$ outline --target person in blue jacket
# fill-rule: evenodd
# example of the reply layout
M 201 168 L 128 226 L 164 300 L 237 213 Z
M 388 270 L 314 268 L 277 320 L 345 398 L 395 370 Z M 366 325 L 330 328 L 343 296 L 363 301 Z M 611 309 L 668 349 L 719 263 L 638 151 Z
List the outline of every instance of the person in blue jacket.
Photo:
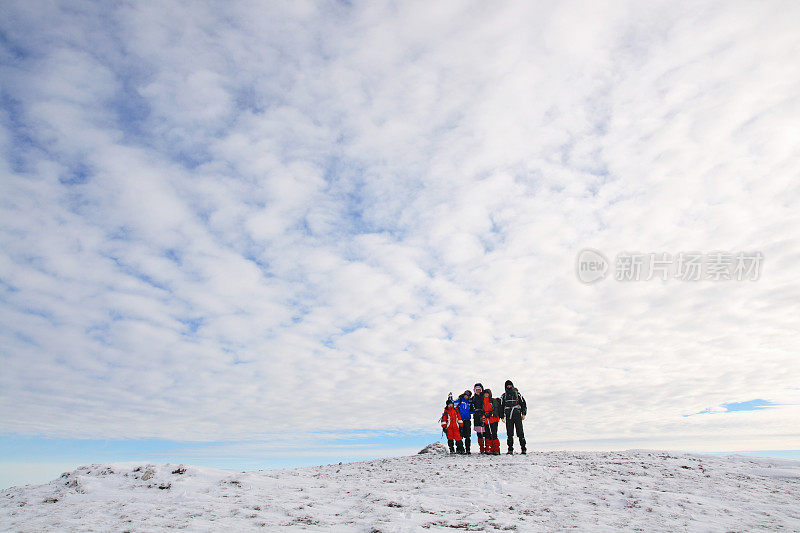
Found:
M 461 427 L 461 435 L 464 440 L 465 450 L 465 454 L 471 454 L 470 448 L 471 428 L 471 422 L 474 411 L 474 407 L 471 401 L 472 392 L 466 389 L 454 402 L 455 406 L 459 411 L 463 424 Z

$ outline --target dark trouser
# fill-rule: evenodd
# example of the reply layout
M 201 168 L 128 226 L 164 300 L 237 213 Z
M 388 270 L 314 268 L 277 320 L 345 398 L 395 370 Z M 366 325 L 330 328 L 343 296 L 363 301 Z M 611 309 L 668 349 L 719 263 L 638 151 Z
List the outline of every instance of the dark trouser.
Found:
M 464 453 L 464 449 L 462 440 L 448 439 L 448 446 L 451 453 L 455 453 L 456 451 L 459 453 Z M 453 447 L 455 443 L 455 448 Z
M 490 423 L 487 422 L 484 426 L 484 438 L 493 440 L 497 438 L 497 434 L 498 422 L 494 422 Z
M 508 449 L 513 449 L 513 441 L 515 430 L 516 429 L 522 451 L 526 450 L 526 441 L 524 435 L 521 413 L 515 411 L 514 415 L 506 418 L 507 440 Z
M 471 437 L 471 420 L 464 420 L 461 429 L 461 435 L 464 440 L 464 443 L 467 453 L 470 453 Z

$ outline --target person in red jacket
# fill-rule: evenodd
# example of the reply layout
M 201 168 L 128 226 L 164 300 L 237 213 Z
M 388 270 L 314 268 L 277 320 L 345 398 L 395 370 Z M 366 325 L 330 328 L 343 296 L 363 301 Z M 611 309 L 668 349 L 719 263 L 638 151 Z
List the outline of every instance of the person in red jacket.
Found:
M 441 419 L 441 425 L 448 439 L 448 446 L 451 454 L 457 453 L 462 455 L 464 452 L 461 433 L 461 429 L 463 422 L 458 411 L 454 406 L 452 399 L 448 399 L 446 403 L 445 409 Z M 454 442 L 457 447 L 454 449 Z
M 486 453 L 493 455 L 500 455 L 500 445 L 497 433 L 497 429 L 500 417 L 500 410 L 499 399 L 492 398 L 492 394 L 490 389 L 485 389 L 483 406 L 484 414 L 484 434 Z

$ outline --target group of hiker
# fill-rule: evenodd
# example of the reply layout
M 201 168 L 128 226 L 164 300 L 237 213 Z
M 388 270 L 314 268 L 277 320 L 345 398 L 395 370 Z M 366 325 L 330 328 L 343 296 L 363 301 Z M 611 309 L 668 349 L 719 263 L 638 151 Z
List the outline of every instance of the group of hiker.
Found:
M 451 454 L 471 454 L 471 421 L 473 421 L 481 454 L 500 455 L 500 444 L 497 431 L 499 421 L 506 421 L 508 454 L 513 454 L 514 433 L 516 429 L 522 454 L 527 453 L 522 421 L 526 418 L 527 408 L 525 400 L 509 379 L 505 383 L 505 390 L 499 398 L 493 397 L 490 389 L 485 389 L 481 383 L 476 383 L 472 391 L 466 390 L 454 401 L 451 393 L 448 398 L 440 422 L 448 441 L 448 446 Z

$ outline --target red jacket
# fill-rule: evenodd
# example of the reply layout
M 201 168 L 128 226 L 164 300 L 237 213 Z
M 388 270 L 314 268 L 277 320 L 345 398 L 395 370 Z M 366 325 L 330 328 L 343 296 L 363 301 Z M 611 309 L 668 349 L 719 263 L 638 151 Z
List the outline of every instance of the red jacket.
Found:
M 494 404 L 493 399 L 484 397 L 484 412 L 488 423 L 494 423 L 499 422 L 499 414 L 495 408 L 494 410 Z
M 461 440 L 461 434 L 460 429 L 463 424 L 463 422 L 458 411 L 455 407 L 447 407 L 445 410 L 441 418 L 441 426 L 445 431 L 448 439 Z

